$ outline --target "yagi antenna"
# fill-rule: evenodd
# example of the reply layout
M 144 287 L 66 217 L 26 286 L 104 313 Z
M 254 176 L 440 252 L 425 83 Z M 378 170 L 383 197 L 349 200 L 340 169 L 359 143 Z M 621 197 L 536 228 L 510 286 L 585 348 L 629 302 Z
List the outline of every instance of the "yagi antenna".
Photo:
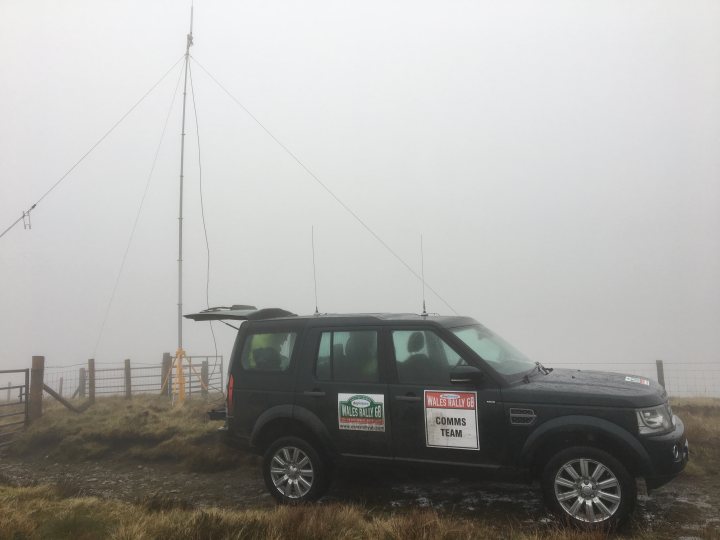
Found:
M 420 236 L 421 264 L 421 270 L 422 292 L 422 316 L 426 317 L 428 314 L 426 310 L 425 289 L 424 259 L 423 238 L 422 233 Z
M 319 315 L 318 306 L 317 286 L 316 269 L 315 251 L 314 234 L 314 226 L 311 226 L 311 240 L 312 250 L 313 272 L 314 285 L 315 305 L 315 315 Z

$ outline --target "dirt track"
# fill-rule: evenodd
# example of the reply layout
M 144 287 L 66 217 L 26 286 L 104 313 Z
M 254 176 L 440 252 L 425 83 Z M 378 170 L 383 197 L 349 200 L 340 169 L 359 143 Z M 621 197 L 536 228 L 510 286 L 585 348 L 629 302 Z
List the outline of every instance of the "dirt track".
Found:
M 24 485 L 47 483 L 59 485 L 68 496 L 87 495 L 153 504 L 199 507 L 216 506 L 238 508 L 255 508 L 270 507 L 275 504 L 266 491 L 258 466 L 217 473 L 195 473 L 179 472 L 167 466 L 136 464 L 119 461 L 90 462 L 79 464 L 61 464 L 42 459 L 28 462 L 0 456 L 0 482 Z M 454 514 L 510 517 L 521 526 L 553 522 L 541 505 L 539 488 L 525 485 L 483 481 L 462 481 L 453 477 L 432 477 L 410 472 L 390 474 L 386 471 L 361 472 L 347 469 L 340 472 L 334 484 L 322 502 L 354 503 L 369 506 L 377 510 L 387 510 L 414 507 L 429 507 Z M 701 482 L 681 477 L 670 484 L 653 492 L 651 496 L 641 496 L 632 527 L 635 531 L 652 531 L 655 536 L 665 538 L 720 538 L 720 510 L 718 503 L 720 492 L 711 481 Z

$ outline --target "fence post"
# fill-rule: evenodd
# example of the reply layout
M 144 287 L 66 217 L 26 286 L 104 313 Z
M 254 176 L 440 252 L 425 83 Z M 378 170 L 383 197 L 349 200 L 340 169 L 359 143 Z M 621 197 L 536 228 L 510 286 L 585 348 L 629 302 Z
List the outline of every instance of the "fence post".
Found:
M 208 394 L 209 376 L 208 361 L 207 359 L 202 362 L 201 371 L 201 392 L 203 397 L 207 398 Z
M 26 369 L 24 375 L 24 380 L 25 384 L 24 389 L 21 389 L 20 395 L 20 399 L 24 400 L 25 418 L 25 428 L 30 424 L 29 415 L 29 402 L 28 395 L 30 384 L 30 370 Z
M 79 373 L 79 383 L 78 387 L 79 391 L 78 394 L 81 399 L 86 397 L 86 368 L 80 368 Z
M 88 359 L 88 377 L 89 381 L 88 390 L 88 397 L 90 403 L 94 403 L 95 399 L 96 384 L 95 371 L 95 363 L 94 359 Z
M 32 362 L 30 388 L 30 396 L 29 419 L 30 422 L 37 420 L 42 416 L 42 398 L 44 379 L 44 356 L 32 356 Z
M 664 388 L 665 388 L 664 368 L 662 360 L 656 360 L 657 378 L 658 381 L 660 385 Z
M 59 380 L 59 386 L 58 393 L 61 397 L 63 393 L 63 377 L 60 377 Z
M 130 359 L 125 359 L 124 364 L 125 386 L 125 395 L 126 399 L 131 399 L 132 394 L 131 379 L 131 368 Z
M 171 386 L 170 376 L 172 365 L 172 358 L 170 353 L 163 353 L 162 363 L 161 368 L 161 386 L 160 395 L 169 395 L 171 394 L 170 390 Z
M 192 366 L 192 357 L 186 357 L 188 362 L 188 394 L 190 398 L 192 397 L 192 393 L 193 377 L 194 374 Z

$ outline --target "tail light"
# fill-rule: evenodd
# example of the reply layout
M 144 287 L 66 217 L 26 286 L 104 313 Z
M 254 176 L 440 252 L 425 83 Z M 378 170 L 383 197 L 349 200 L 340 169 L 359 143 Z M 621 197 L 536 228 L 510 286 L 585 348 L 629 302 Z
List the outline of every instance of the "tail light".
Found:
M 233 375 L 230 375 L 228 383 L 227 396 L 227 414 L 232 416 L 233 404 L 233 397 L 234 379 Z

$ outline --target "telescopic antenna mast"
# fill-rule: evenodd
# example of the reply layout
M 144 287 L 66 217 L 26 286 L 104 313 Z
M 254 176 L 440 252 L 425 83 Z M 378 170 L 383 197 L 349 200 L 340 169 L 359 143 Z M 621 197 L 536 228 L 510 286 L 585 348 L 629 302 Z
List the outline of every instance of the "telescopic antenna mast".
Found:
M 184 80 L 182 114 L 181 140 L 180 159 L 179 192 L 178 242 L 178 288 L 177 321 L 178 338 L 177 343 L 176 359 L 178 375 L 179 399 L 182 403 L 184 399 L 184 380 L 182 376 L 182 364 L 185 353 L 183 349 L 182 321 L 183 291 L 183 190 L 184 178 L 185 136 L 186 111 L 188 76 L 189 58 L 190 60 L 189 52 L 190 48 L 193 44 L 193 14 L 194 8 L 191 4 L 190 30 L 187 35 L 186 46 L 186 51 L 184 61 Z

